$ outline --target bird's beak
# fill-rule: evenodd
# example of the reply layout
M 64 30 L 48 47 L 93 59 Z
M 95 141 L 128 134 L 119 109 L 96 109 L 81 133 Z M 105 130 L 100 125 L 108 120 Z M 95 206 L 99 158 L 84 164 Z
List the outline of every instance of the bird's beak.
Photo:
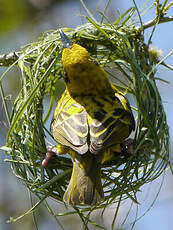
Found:
M 73 43 L 74 44 L 67 36 L 60 28 L 59 32 L 60 30 L 60 34 L 63 48 L 72 48 Z

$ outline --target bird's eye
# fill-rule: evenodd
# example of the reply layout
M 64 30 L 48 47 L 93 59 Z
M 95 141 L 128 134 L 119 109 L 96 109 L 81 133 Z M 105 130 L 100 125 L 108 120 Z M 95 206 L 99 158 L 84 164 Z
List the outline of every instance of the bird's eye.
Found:
M 64 69 L 63 73 L 64 71 L 63 77 L 65 82 L 68 83 L 69 81 L 69 79 L 66 71 Z

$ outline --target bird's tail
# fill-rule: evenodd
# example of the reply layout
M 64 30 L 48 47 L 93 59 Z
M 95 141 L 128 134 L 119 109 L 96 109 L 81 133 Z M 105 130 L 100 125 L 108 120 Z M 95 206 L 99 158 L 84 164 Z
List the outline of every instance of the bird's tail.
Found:
M 99 203 L 104 200 L 104 195 L 101 180 L 101 171 L 100 167 L 101 165 L 98 161 L 98 156 L 95 156 L 89 152 L 78 159 L 75 156 L 73 163 L 73 169 L 70 182 L 64 195 L 64 201 L 69 204 L 73 206 L 80 205 L 80 204 L 91 205 L 95 205 Z

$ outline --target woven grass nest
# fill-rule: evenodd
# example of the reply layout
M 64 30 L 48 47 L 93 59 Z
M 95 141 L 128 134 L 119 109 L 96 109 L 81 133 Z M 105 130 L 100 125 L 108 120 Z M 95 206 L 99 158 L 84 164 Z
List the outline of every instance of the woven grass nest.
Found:
M 158 57 L 157 51 L 152 50 L 144 42 L 143 33 L 127 24 L 127 20 L 120 24 L 119 22 L 113 24 L 95 24 L 90 18 L 90 22 L 75 29 L 68 29 L 63 28 L 63 31 L 75 42 L 85 47 L 90 53 L 111 75 L 111 79 L 115 79 L 116 86 L 124 93 L 130 95 L 134 102 L 132 108 L 136 121 L 136 129 L 134 133 L 134 153 L 129 155 L 123 154 L 119 155 L 115 155 L 114 159 L 102 165 L 101 173 L 105 196 L 105 201 L 96 208 L 104 207 L 124 199 L 129 198 L 136 202 L 136 194 L 142 185 L 152 181 L 162 174 L 169 164 L 169 132 L 166 117 L 156 82 L 158 79 L 156 74 Z M 60 92 L 58 88 L 63 73 L 61 59 L 61 54 L 62 50 L 59 32 L 59 30 L 45 33 L 39 42 L 33 43 L 22 48 L 18 55 L 18 60 L 13 64 L 18 64 L 21 72 L 21 77 L 22 87 L 20 92 L 14 103 L 10 121 L 11 125 L 8 133 L 6 153 L 9 155 L 9 160 L 15 175 L 25 184 L 28 189 L 42 200 L 48 197 L 51 197 L 58 201 L 63 202 L 63 195 L 66 189 L 70 179 L 72 170 L 72 161 L 68 155 L 54 156 L 50 161 L 47 168 L 43 168 L 41 164 L 47 150 L 47 145 L 54 145 L 53 140 L 48 128 L 54 107 L 55 96 Z M 115 68 L 122 74 L 123 79 L 113 72 Z M 44 105 L 45 97 L 50 106 Z M 79 209 L 88 210 L 87 207 L 80 206 Z

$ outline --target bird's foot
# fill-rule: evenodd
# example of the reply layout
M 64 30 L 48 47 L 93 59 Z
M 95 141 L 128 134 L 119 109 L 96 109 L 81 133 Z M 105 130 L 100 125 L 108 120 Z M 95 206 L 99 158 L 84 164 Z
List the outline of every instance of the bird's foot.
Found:
M 53 146 L 48 146 L 47 149 L 46 155 L 43 161 L 42 160 L 42 165 L 43 167 L 47 167 L 47 165 L 49 161 L 53 155 L 57 154 L 57 147 Z
M 122 145 L 123 145 L 122 148 L 127 154 L 134 155 L 134 140 L 132 138 L 128 138 L 130 139 L 125 140 Z

